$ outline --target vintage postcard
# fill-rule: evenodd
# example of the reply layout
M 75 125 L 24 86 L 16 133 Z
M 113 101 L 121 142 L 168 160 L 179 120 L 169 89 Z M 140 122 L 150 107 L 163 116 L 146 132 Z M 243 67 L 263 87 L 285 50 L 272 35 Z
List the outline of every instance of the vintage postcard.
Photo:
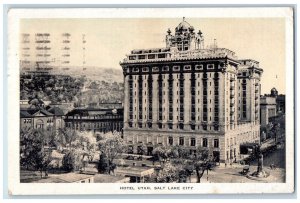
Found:
M 294 189 L 294 69 L 293 46 L 294 20 L 293 7 L 264 7 L 246 8 L 117 8 L 73 9 L 10 9 L 8 15 L 8 103 L 9 195 L 107 194 L 213 194 L 292 193 Z

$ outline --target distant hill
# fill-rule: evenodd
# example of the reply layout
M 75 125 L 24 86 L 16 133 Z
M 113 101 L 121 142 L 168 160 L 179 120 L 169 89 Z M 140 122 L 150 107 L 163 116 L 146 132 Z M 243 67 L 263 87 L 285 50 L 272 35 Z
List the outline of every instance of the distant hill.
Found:
M 121 67 L 117 68 L 102 67 L 90 66 L 85 67 L 79 66 L 65 66 L 61 67 L 57 66 L 51 66 L 44 69 L 46 69 L 51 74 L 68 75 L 78 77 L 85 75 L 88 79 L 101 81 L 112 82 L 116 82 L 118 83 L 123 82 L 123 74 L 122 69 Z M 32 62 L 24 65 L 21 61 L 20 63 L 20 68 L 21 72 L 30 71 L 34 71 L 38 68 L 37 67 L 36 63 Z M 44 68 L 42 67 L 38 67 L 42 69 Z
M 45 76 L 40 76 L 29 74 L 21 74 L 20 81 L 20 89 L 21 95 L 20 99 L 29 99 L 38 96 L 40 99 L 52 101 L 53 103 L 62 102 L 70 102 L 79 105 L 88 105 L 91 103 L 106 103 L 123 102 L 123 77 L 122 68 L 118 69 L 94 67 L 86 67 L 84 71 L 81 67 L 65 67 L 64 68 L 54 67 L 45 69 L 50 74 Z M 36 68 L 28 68 L 21 70 L 22 72 L 31 71 L 35 71 Z M 65 78 L 66 76 L 70 76 L 70 78 Z
M 56 66 L 54 73 L 55 74 L 66 74 L 72 76 L 81 76 L 85 75 L 88 79 L 102 81 L 111 82 L 115 82 L 120 83 L 118 82 L 123 82 L 123 73 L 121 67 L 120 68 L 120 69 L 109 68 L 99 67 L 84 67 L 86 68 L 78 67 L 66 67 L 64 68 L 69 68 L 69 70 L 62 70 L 61 68 L 57 68 Z

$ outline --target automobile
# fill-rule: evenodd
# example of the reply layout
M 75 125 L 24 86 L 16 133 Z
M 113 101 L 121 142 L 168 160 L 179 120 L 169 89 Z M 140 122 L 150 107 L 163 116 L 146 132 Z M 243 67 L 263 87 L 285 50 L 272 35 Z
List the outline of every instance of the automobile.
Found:
M 250 169 L 249 165 L 245 166 L 244 166 L 242 171 L 240 173 L 243 175 L 247 175 L 249 173 Z

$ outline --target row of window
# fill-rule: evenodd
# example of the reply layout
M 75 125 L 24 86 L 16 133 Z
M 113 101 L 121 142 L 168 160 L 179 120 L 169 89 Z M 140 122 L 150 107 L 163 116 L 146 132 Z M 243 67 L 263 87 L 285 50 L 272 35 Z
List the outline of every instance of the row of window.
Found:
M 133 119 L 133 112 L 132 114 L 133 108 L 133 87 L 132 89 L 133 84 L 132 75 L 130 75 L 129 78 L 129 113 L 130 111 L 129 116 L 130 117 L 128 118 Z
M 215 109 L 213 116 L 209 116 L 208 112 L 207 112 L 203 112 L 203 117 L 205 117 L 205 120 L 203 118 L 203 121 L 209 121 L 207 120 L 211 121 L 214 120 L 216 122 L 219 117 L 219 109 Z M 157 115 L 159 115 L 159 121 L 166 120 L 166 118 L 168 117 L 161 112 Z M 179 116 L 176 116 L 177 119 L 176 120 L 180 121 L 184 121 L 184 115 L 183 113 L 179 113 Z M 190 120 L 193 121 L 195 121 L 196 119 L 199 121 L 201 120 L 199 115 L 196 117 L 196 113 L 192 112 L 191 115 L 192 116 L 195 118 Z M 136 119 L 137 117 L 136 115 L 132 116 L 133 112 L 130 111 L 130 120 Z M 171 111 L 169 113 L 169 121 L 172 121 L 173 119 L 170 119 L 170 114 L 173 118 L 173 108 L 171 108 Z M 145 121 L 147 119 L 147 115 L 145 115 L 144 117 Z M 149 114 L 148 120 L 149 119 L 152 120 L 152 116 L 151 118 Z M 139 118 L 141 120 L 143 119 L 141 115 Z M 209 108 L 210 110 L 209 112 L 212 112 L 211 109 L 212 108 Z M 161 109 L 160 109 L 159 111 L 165 111 Z M 148 112 L 152 112 L 152 108 L 151 111 Z M 206 111 L 207 109 L 207 108 L 205 109 Z M 178 112 L 178 107 L 177 110 Z M 233 110 L 232 112 L 234 112 Z M 212 119 L 213 118 L 215 119 Z
M 130 57 L 129 55 L 129 60 L 143 59 L 147 59 L 146 58 L 146 55 L 131 55 Z M 206 67 L 207 70 L 211 70 L 215 69 L 215 65 L 213 64 L 207 64 Z M 195 68 L 194 66 L 193 70 L 203 70 L 204 68 L 202 67 L 205 67 L 201 64 L 202 65 L 195 65 Z M 192 67 L 191 65 L 184 65 L 182 70 L 192 70 Z M 162 69 L 162 71 L 170 71 L 169 66 L 164 66 L 160 69 Z M 173 66 L 173 70 L 172 68 L 170 69 L 174 71 L 178 71 L 180 70 L 180 66 Z M 157 54 L 158 58 L 164 58 L 168 55 L 164 54 Z M 150 54 L 148 55 L 148 59 L 153 59 L 155 58 L 155 54 Z M 152 72 L 157 72 L 159 71 L 159 67 L 153 67 L 152 70 Z M 139 72 L 140 69 L 137 67 L 135 67 L 131 70 L 134 72 Z M 142 70 L 143 72 L 147 72 L 149 71 L 149 67 L 143 67 Z
M 172 105 L 170 105 L 169 106 L 169 120 L 173 120 L 173 109 Z M 169 88 L 172 89 L 173 89 L 173 77 L 171 73 L 169 76 Z M 172 91 L 169 91 L 169 104 L 171 104 L 173 101 L 173 96 Z
M 31 123 L 32 121 L 32 119 L 24 119 L 24 123 Z
M 219 79 L 219 73 L 215 72 L 217 73 L 212 73 L 206 74 L 208 73 L 203 73 L 203 78 L 207 78 L 209 75 L 210 79 L 212 77 L 214 77 L 214 79 Z M 176 75 L 177 80 L 178 79 L 180 78 L 180 74 L 181 74 L 183 73 L 177 74 L 176 73 L 171 75 Z M 131 80 L 136 79 L 138 79 L 136 78 L 140 76 L 133 76 L 132 78 L 132 75 L 128 75 L 131 76 Z M 168 74 L 162 74 L 162 79 L 166 79 L 166 75 Z M 199 78 L 200 78 L 200 73 L 197 74 L 196 72 L 195 75 L 196 76 Z M 147 79 L 147 75 L 144 75 L 144 79 Z M 184 80 L 184 77 L 183 78 Z
M 173 129 L 177 129 L 184 130 L 184 125 L 185 124 L 181 123 L 177 125 L 171 123 L 167 124 L 157 123 L 158 129 L 164 129 L 166 127 L 171 130 Z M 219 129 L 220 129 L 218 124 L 212 125 L 214 126 L 209 126 L 206 124 L 202 124 L 201 126 L 204 131 L 210 130 L 219 131 Z M 142 128 L 147 128 L 151 129 L 153 125 L 152 122 L 150 122 L 143 124 L 142 122 L 138 122 L 138 124 L 134 124 L 134 127 Z M 199 131 L 200 129 L 200 125 L 192 124 L 189 125 L 191 130 L 196 130 L 196 126 Z M 130 128 L 132 128 L 133 126 L 133 122 L 129 121 L 131 122 L 128 122 Z
M 143 110 L 142 105 L 143 97 L 142 93 L 143 91 L 143 87 L 142 83 L 143 85 L 143 80 L 141 75 L 140 74 L 138 81 L 139 89 L 138 87 L 139 97 L 139 119 L 142 119 L 142 112 Z
M 77 120 L 84 119 L 104 119 L 117 118 L 122 116 L 120 114 L 112 115 L 103 115 L 87 116 L 82 116 L 77 114 L 73 116 L 66 116 L 66 119 L 71 119 L 69 120 L 75 119 L 79 119 Z M 131 100 L 130 100 L 132 104 L 133 100 L 131 96 Z
M 123 122 L 113 123 L 109 122 L 93 123 L 95 124 L 89 123 L 78 123 L 74 124 L 70 122 L 67 122 L 65 123 L 66 127 L 74 127 L 79 128 L 77 127 L 86 128 L 84 127 L 92 128 L 90 127 L 99 128 L 109 126 L 122 126 Z
M 184 87 L 183 86 L 183 84 L 182 84 L 179 86 L 179 84 L 177 81 L 176 86 L 178 87 Z M 218 84 L 217 85 L 219 84 L 217 79 L 216 81 L 215 79 L 214 84 Z M 133 89 L 133 85 L 129 85 L 129 89 Z M 166 87 L 166 83 L 163 82 L 162 85 L 164 87 Z M 210 82 L 208 83 L 210 87 L 212 86 L 212 82 Z M 200 87 L 200 82 L 197 82 L 197 86 Z M 144 86 L 147 87 L 147 86 L 146 82 Z M 136 84 L 134 86 L 136 89 Z M 172 75 L 171 73 L 170 75 Z M 207 88 L 206 86 L 205 88 Z M 170 87 L 169 89 L 171 89 Z M 135 94 L 136 96 L 136 93 Z
M 195 99 L 196 101 L 195 96 L 195 73 L 192 73 L 191 76 L 191 121 L 195 121 L 196 117 L 195 112 L 196 111 L 195 107 L 194 103 L 195 105 Z M 192 128 L 194 128 L 193 126 Z
M 162 75 L 160 74 L 158 78 L 158 87 L 159 103 L 159 120 L 162 120 Z
M 22 122 L 27 123 L 32 123 L 32 119 L 24 119 L 24 121 Z M 47 118 L 47 123 L 53 123 L 53 118 L 49 118 L 48 120 Z
M 179 137 L 179 138 L 178 142 L 180 146 L 184 146 L 185 145 L 185 141 L 184 137 Z M 219 139 L 213 139 L 213 147 L 215 148 L 219 148 Z M 208 140 L 207 138 L 203 138 L 202 141 L 202 145 L 200 146 L 204 147 L 208 147 Z M 196 139 L 194 138 L 190 138 L 190 140 L 189 145 L 192 146 L 196 146 Z M 169 138 L 168 136 L 168 144 L 170 145 L 174 145 L 174 139 L 171 135 Z

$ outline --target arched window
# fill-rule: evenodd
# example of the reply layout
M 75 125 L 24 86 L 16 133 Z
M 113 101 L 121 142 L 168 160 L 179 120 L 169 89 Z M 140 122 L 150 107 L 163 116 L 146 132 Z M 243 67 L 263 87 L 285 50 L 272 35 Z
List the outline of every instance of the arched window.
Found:
M 44 124 L 43 120 L 39 119 L 36 121 L 36 128 L 40 129 L 38 128 L 44 128 Z

